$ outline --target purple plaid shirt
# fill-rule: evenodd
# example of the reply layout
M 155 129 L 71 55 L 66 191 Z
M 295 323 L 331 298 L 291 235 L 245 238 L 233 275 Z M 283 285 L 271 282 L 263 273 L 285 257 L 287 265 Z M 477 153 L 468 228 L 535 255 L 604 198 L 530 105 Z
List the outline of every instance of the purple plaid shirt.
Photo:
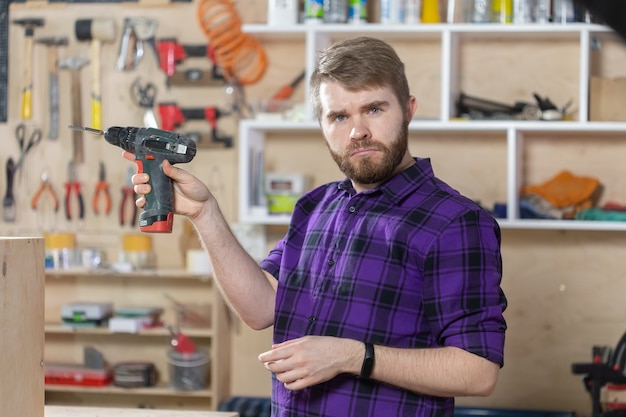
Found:
M 260 265 L 278 279 L 274 332 L 275 343 L 309 335 L 324 335 L 351 339 L 399 348 L 459 347 L 503 366 L 506 299 L 500 287 L 502 271 L 499 227 L 491 215 L 435 177 L 429 159 L 417 159 L 415 164 L 376 189 L 356 194 L 348 180 L 327 184 L 305 194 L 297 203 L 288 232 Z M 287 417 L 453 416 L 454 399 L 423 395 L 370 380 L 361 380 L 354 375 L 342 374 L 327 382 L 299 391 L 290 391 L 274 378 L 272 392 L 272 416 Z

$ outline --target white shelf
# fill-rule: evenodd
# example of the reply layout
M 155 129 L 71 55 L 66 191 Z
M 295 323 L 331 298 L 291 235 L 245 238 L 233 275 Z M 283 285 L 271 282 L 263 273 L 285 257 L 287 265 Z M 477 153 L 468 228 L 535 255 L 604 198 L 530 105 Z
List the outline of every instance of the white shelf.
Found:
M 317 52 L 329 45 L 332 39 L 350 36 L 369 35 L 392 41 L 429 40 L 439 43 L 441 55 L 441 75 L 439 115 L 431 119 L 413 120 L 409 128 L 410 132 L 430 133 L 458 138 L 465 133 L 487 133 L 501 139 L 499 146 L 506 146 L 506 184 L 507 219 L 499 219 L 500 227 L 511 229 L 584 230 L 626 230 L 626 222 L 566 220 L 535 220 L 519 218 L 519 190 L 524 184 L 524 146 L 527 139 L 549 137 L 557 141 L 573 138 L 593 142 L 595 138 L 612 141 L 626 140 L 626 123 L 588 122 L 589 83 L 591 62 L 591 41 L 596 36 L 616 38 L 612 30 L 602 25 L 578 23 L 574 24 L 528 24 L 524 25 L 502 24 L 446 24 L 388 25 L 372 23 L 359 25 L 341 24 L 297 25 L 282 27 L 262 25 L 244 25 L 243 30 L 262 39 L 300 39 L 306 44 L 306 78 L 313 72 Z M 470 121 L 454 119 L 453 103 L 460 93 L 459 80 L 462 76 L 459 62 L 464 41 L 490 41 L 504 39 L 514 43 L 518 41 L 546 42 L 566 40 L 569 45 L 578 45 L 577 91 L 572 91 L 572 96 L 577 97 L 575 121 Z M 270 215 L 266 207 L 254 205 L 253 191 L 255 182 L 262 171 L 255 167 L 254 158 L 265 149 L 266 138 L 275 134 L 312 133 L 320 130 L 309 102 L 304 122 L 296 122 L 241 120 L 240 125 L 239 168 L 239 222 L 266 225 L 288 225 L 290 215 Z M 305 87 L 305 97 L 309 96 L 308 83 Z
M 543 39 L 551 37 L 560 37 L 564 34 L 576 35 L 582 32 L 611 33 L 611 29 L 603 25 L 582 23 L 562 24 L 472 24 L 465 23 L 443 24 L 416 24 L 412 25 L 400 24 L 365 23 L 361 24 L 302 24 L 279 26 L 271 26 L 263 24 L 242 24 L 242 31 L 264 39 L 278 39 L 300 35 L 314 35 L 320 33 L 325 33 L 335 35 L 347 34 L 356 36 L 363 35 L 395 35 L 404 39 L 414 38 L 421 34 L 437 36 L 445 32 L 464 34 L 510 34 L 516 37 L 537 34 Z

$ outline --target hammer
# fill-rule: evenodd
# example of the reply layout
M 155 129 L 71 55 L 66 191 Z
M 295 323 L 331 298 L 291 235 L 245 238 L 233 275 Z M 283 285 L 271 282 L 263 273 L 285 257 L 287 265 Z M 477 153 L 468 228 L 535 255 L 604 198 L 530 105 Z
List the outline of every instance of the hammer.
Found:
M 33 59 L 33 44 L 34 28 L 44 26 L 44 19 L 38 18 L 25 18 L 21 19 L 16 19 L 11 22 L 25 27 L 25 45 L 24 56 L 25 62 L 24 66 L 23 79 L 22 101 L 21 114 L 23 120 L 30 120 L 32 117 L 32 101 L 33 79 L 32 73 Z
M 75 32 L 76 38 L 80 41 L 90 41 L 91 45 L 90 64 L 92 68 L 91 106 L 92 112 L 92 128 L 102 130 L 101 109 L 100 63 L 100 59 L 101 43 L 115 40 L 115 23 L 112 19 L 106 18 L 96 18 L 94 19 L 80 19 L 75 22 Z
M 90 62 L 87 59 L 75 56 L 59 60 L 58 65 L 59 69 L 68 69 L 71 73 L 71 85 L 72 107 L 72 125 L 77 126 L 82 126 L 81 99 L 80 69 Z M 73 133 L 73 161 L 77 164 L 84 162 L 84 143 L 82 135 L 82 132 L 74 130 Z
M 59 106 L 58 72 L 57 62 L 58 58 L 57 53 L 57 48 L 60 46 L 64 46 L 68 45 L 68 39 L 65 37 L 50 37 L 46 38 L 38 39 L 37 42 L 48 47 L 48 61 L 49 83 L 50 126 L 49 127 L 48 139 L 54 140 L 58 138 Z

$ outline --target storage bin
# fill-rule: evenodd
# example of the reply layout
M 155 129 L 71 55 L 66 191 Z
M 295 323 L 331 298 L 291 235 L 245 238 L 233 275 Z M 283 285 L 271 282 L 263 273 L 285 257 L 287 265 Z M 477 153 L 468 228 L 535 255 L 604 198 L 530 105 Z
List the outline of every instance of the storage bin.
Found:
M 209 362 L 210 360 L 209 352 L 205 350 L 199 350 L 189 353 L 181 353 L 174 349 L 170 349 L 167 353 L 167 360 L 169 364 L 169 370 L 170 384 L 173 389 L 181 391 L 190 391 L 202 389 L 206 387 Z

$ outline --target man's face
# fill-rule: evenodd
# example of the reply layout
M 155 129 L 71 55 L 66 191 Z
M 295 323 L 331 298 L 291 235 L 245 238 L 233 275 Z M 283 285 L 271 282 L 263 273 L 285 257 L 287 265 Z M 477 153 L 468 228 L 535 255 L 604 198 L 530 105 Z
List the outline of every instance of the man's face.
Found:
M 416 106 L 414 98 L 411 98 L 410 109 L 400 105 L 391 89 L 386 87 L 355 91 L 348 91 L 338 84 L 332 82 L 322 84 L 320 90 L 320 101 L 322 105 L 321 126 L 331 155 L 343 173 L 351 179 L 357 191 L 374 187 L 404 169 L 413 162 L 408 151 L 408 111 L 414 112 Z

